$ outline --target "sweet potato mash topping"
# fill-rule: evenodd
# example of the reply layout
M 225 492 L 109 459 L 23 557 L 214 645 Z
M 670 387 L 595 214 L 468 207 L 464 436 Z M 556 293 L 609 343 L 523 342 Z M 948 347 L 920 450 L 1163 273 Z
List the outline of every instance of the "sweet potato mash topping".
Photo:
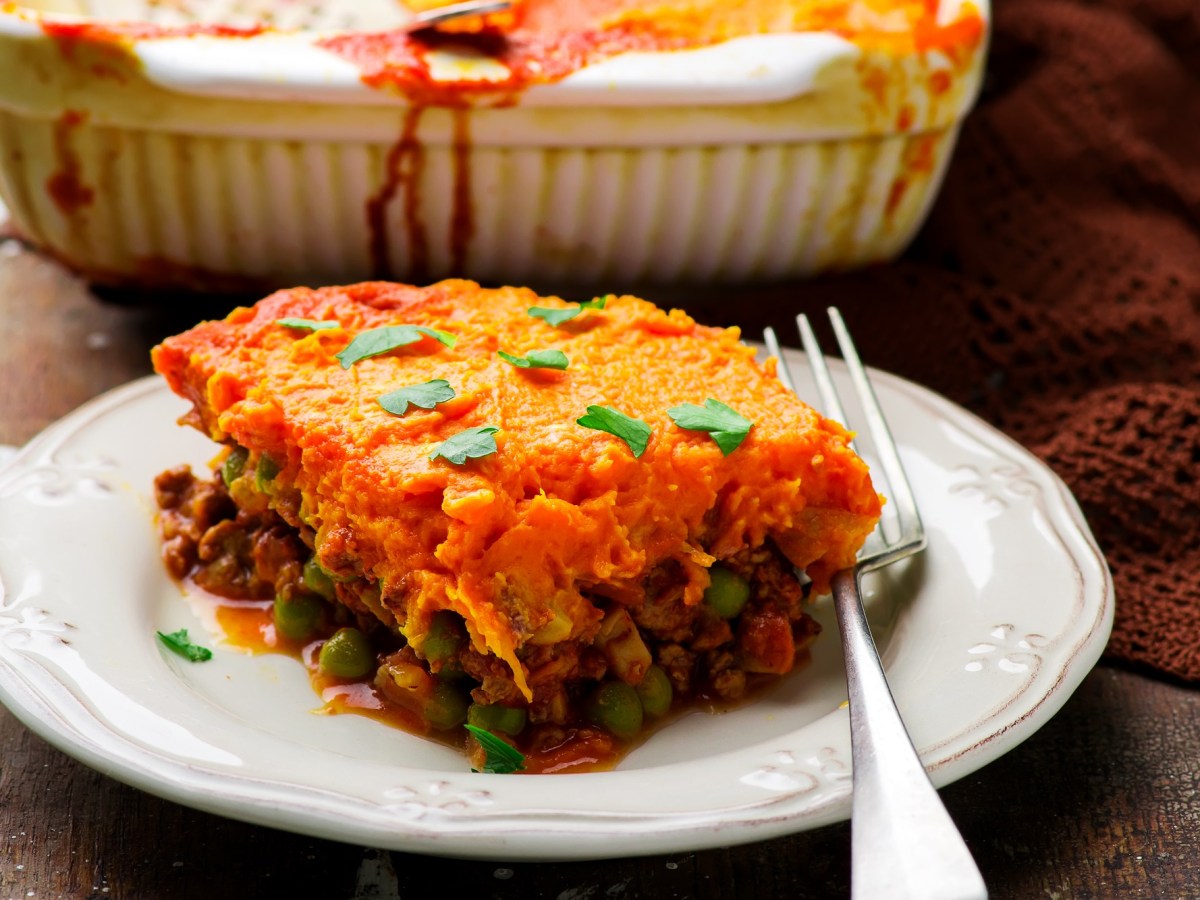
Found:
M 588 647 L 619 609 L 639 610 L 669 572 L 679 585 L 678 603 L 691 608 L 702 602 L 712 563 L 772 544 L 824 590 L 833 571 L 848 565 L 878 518 L 880 504 L 864 464 L 848 446 L 848 433 L 798 401 L 730 330 L 703 327 L 678 310 L 667 312 L 631 296 L 612 297 L 556 326 L 527 310 L 570 305 L 520 288 L 484 289 L 469 281 L 449 280 L 424 288 L 384 283 L 284 291 L 165 341 L 152 352 L 155 368 L 196 407 L 190 423 L 257 460 L 269 459 L 275 505 L 309 535 L 319 566 L 338 580 L 364 579 L 378 589 L 375 614 L 391 620 L 419 655 L 436 613 L 449 609 L 463 618 L 473 649 L 503 660 L 526 700 L 549 674 L 528 672 L 524 661 L 533 648 L 570 641 Z M 727 456 L 709 433 L 678 427 L 667 410 L 714 399 L 753 424 Z M 358 334 L 398 324 L 454 336 L 452 342 L 426 337 L 345 367 L 337 357 Z M 613 407 L 651 427 L 650 439 L 638 458 L 618 436 L 576 424 L 590 406 Z M 400 416 L 383 408 L 377 398 L 403 387 L 443 379 L 454 396 L 427 409 L 413 405 Z M 497 451 L 455 465 L 434 451 L 466 429 L 492 427 Z M 499 357 L 558 349 L 570 360 L 566 369 L 519 368 Z M 282 318 L 334 323 L 333 327 L 297 328 L 279 324 Z

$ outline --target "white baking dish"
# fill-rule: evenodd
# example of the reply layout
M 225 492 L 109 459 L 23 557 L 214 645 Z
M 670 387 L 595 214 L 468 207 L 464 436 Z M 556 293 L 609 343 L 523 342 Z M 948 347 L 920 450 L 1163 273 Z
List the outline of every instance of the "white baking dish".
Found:
M 256 5 L 279 10 L 279 30 L 238 37 L 202 35 L 117 42 L 73 39 L 51 26 L 91 20 L 144 19 L 172 25 L 208 17 L 234 25 L 254 22 L 256 4 L 229 0 L 170 4 L 141 0 L 42 0 L 35 5 L 0 8 L 0 192 L 20 231 L 90 277 L 102 281 L 255 290 L 282 285 L 349 282 L 375 276 L 420 281 L 451 275 L 508 283 L 727 282 L 786 278 L 889 259 L 904 248 L 924 218 L 982 74 L 985 41 L 955 59 L 936 51 L 897 57 L 824 33 L 751 36 L 696 50 L 620 56 L 520 94 L 515 105 L 485 96 L 468 108 L 414 107 L 400 94 L 366 86 L 357 67 L 313 44 L 335 27 L 385 25 L 391 0 Z M 438 66 L 485 81 L 498 75 L 495 61 L 439 51 Z M 945 17 L 956 14 L 960 0 L 943 0 Z

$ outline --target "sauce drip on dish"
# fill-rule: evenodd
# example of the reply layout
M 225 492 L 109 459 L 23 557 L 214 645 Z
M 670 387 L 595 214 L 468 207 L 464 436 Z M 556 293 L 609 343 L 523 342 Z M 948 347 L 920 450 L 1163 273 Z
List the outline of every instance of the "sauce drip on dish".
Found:
M 56 125 L 54 137 L 54 150 L 57 166 L 53 174 L 46 180 L 46 191 L 68 222 L 74 222 L 73 215 L 94 202 L 95 191 L 83 181 L 78 154 L 73 146 L 74 134 L 87 120 L 86 113 L 68 109 L 59 119 Z
M 745 0 L 736 4 L 721 0 L 517 0 L 509 12 L 464 19 L 414 34 L 396 28 L 312 32 L 315 45 L 353 65 L 363 84 L 400 98 L 406 107 L 396 119 L 395 133 L 373 164 L 361 214 L 366 226 L 366 276 L 424 282 L 438 276 L 469 274 L 478 215 L 473 194 L 474 149 L 470 108 L 516 105 L 529 87 L 557 82 L 586 67 L 627 52 L 666 52 L 707 47 L 738 36 L 813 31 L 839 35 L 868 51 L 857 64 L 864 119 L 877 134 L 923 132 L 927 122 L 947 118 L 937 110 L 961 104 L 960 74 L 970 70 L 985 32 L 985 20 L 971 0 L 943 14 L 944 0 Z M 94 76 L 122 81 L 138 77 L 135 47 L 138 42 L 196 37 L 245 39 L 276 31 L 266 8 L 262 22 L 169 24 L 88 19 L 36 19 L 68 59 L 88 49 Z M 72 121 L 63 120 L 58 139 L 60 167 L 46 186 L 50 199 L 78 231 L 92 199 L 84 170 L 71 164 Z M 933 179 L 941 163 L 931 141 L 906 151 L 904 171 L 888 186 L 883 228 L 901 219 L 918 185 Z M 449 179 L 437 179 L 443 163 L 438 145 L 428 145 L 423 126 L 430 107 L 450 108 L 452 119 L 444 153 L 450 157 Z M 437 7 L 441 1 L 409 0 L 413 8 Z M 916 55 L 921 74 L 906 64 Z M 442 207 L 449 215 L 431 215 Z
M 416 133 L 425 107 L 415 106 L 405 110 L 400 136 L 388 149 L 384 162 L 384 176 L 378 187 L 367 199 L 365 212 L 368 228 L 372 278 L 388 281 L 400 272 L 415 282 L 428 281 L 431 269 L 430 240 L 423 211 L 425 200 L 422 190 L 422 174 L 426 160 L 425 148 Z M 469 111 L 457 107 L 452 112 L 452 188 L 449 195 L 450 213 L 447 238 L 451 271 L 467 272 L 470 243 L 475 231 L 475 218 L 471 190 L 471 144 Z M 406 256 L 401 262 L 393 259 L 396 247 L 392 237 L 391 210 L 398 212 L 403 227 L 396 233 L 403 235 Z M 442 198 L 434 197 L 431 202 L 440 202 Z

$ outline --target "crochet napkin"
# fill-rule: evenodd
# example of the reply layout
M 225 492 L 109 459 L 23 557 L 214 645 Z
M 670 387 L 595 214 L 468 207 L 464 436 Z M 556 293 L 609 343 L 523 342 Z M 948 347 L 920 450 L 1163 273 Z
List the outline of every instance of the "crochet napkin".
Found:
M 780 307 L 817 312 L 827 305 L 840 306 L 867 362 L 929 386 L 982 416 L 1043 458 L 1071 486 L 1116 578 L 1116 619 L 1107 658 L 1175 679 L 1200 683 L 1200 2 L 1192 0 L 996 0 L 988 72 L 979 102 L 966 121 L 942 193 L 914 246 L 896 263 L 765 292 Z

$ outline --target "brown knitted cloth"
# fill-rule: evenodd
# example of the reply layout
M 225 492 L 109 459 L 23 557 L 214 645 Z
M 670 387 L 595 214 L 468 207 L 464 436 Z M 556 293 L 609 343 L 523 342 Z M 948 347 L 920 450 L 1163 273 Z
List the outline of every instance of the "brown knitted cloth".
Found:
M 1116 578 L 1117 612 L 1108 658 L 1185 681 L 1200 682 L 1200 4 L 1187 0 L 995 0 L 993 40 L 984 91 L 965 128 L 942 193 L 922 234 L 899 263 L 792 287 L 775 298 L 780 306 L 816 311 L 831 303 L 842 308 L 868 362 L 931 387 L 979 414 L 1040 455 L 1066 480 L 1080 502 Z

